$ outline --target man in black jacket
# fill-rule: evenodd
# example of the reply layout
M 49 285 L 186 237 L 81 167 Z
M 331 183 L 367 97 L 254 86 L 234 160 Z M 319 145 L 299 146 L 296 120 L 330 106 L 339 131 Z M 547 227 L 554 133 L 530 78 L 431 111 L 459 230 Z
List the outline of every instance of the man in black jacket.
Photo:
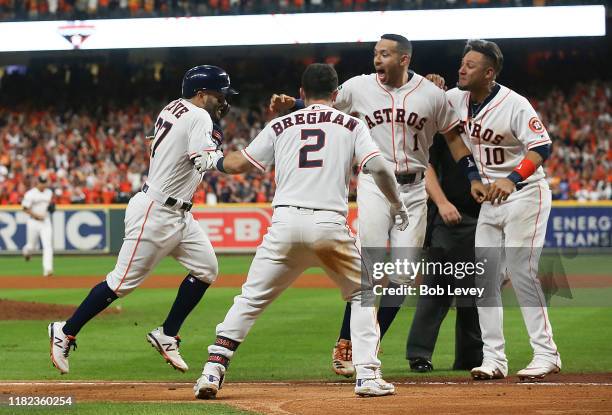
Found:
M 426 173 L 426 188 L 430 198 L 427 231 L 425 244 L 429 253 L 428 260 L 443 263 L 474 262 L 475 232 L 480 206 L 470 195 L 470 185 L 465 176 L 454 162 L 442 136 L 436 136 L 430 151 L 430 164 Z M 420 296 L 407 343 L 407 358 L 413 371 L 426 372 L 433 370 L 431 359 L 441 324 L 455 299 L 457 313 L 455 335 L 455 358 L 453 370 L 469 370 L 482 362 L 482 344 L 477 311 L 474 298 L 444 295 Z M 439 275 L 423 275 L 423 283 L 430 287 L 440 285 L 446 290 L 446 286 L 468 287 L 474 285 L 473 277 L 460 279 L 455 276 Z

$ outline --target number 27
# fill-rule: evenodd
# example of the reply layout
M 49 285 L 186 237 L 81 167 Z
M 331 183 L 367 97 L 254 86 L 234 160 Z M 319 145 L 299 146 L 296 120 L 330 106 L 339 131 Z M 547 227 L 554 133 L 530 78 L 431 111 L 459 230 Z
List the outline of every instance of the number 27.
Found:
M 171 122 L 165 121 L 160 117 L 157 120 L 155 130 L 154 138 L 155 142 L 153 146 L 152 151 L 151 157 L 154 157 L 157 148 L 169 132 L 173 125 Z M 161 131 L 161 136 L 160 134 Z M 159 139 L 158 137 L 159 134 Z

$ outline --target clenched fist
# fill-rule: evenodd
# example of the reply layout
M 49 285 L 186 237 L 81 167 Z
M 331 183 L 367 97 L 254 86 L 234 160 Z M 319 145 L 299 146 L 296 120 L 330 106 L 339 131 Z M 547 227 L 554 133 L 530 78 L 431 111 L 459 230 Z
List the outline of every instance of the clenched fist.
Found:
M 295 98 L 284 94 L 279 95 L 275 94 L 270 98 L 269 111 L 276 113 L 281 112 L 289 110 L 295 106 L 296 100 Z

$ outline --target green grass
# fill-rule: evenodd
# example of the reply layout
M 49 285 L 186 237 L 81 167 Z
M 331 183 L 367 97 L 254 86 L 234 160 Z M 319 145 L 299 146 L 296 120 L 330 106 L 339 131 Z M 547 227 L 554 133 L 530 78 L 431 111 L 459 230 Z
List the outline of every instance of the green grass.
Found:
M 114 268 L 117 256 L 106 255 L 96 256 L 67 256 L 54 256 L 54 275 L 59 276 L 104 276 Z M 0 255 L 0 277 L 7 276 L 40 277 L 42 273 L 42 261 L 40 256 L 33 256 L 29 262 L 25 262 L 23 258 L 19 256 L 6 257 Z M 220 255 L 218 258 L 220 273 L 227 275 L 247 274 L 252 259 L 251 255 Z M 176 261 L 169 257 L 163 259 L 155 269 L 153 275 L 184 275 L 187 271 Z M 311 268 L 306 274 L 318 274 L 322 272 L 319 268 Z
M 55 256 L 54 263 L 54 271 L 56 276 L 102 276 L 112 270 L 116 261 L 116 256 L 111 255 L 95 256 L 64 256 Z M 612 275 L 612 255 L 589 255 L 585 254 L 572 257 L 560 256 L 566 275 Z M 31 261 L 25 262 L 21 256 L 13 256 L 11 257 L 0 257 L 0 276 L 20 276 L 27 277 L 40 276 L 42 272 L 41 256 L 34 256 Z M 220 273 L 228 275 L 247 274 L 252 259 L 252 255 L 218 255 Z M 183 275 L 186 271 L 178 262 L 171 258 L 165 258 L 160 262 L 155 270 L 153 275 Z M 323 272 L 318 268 L 310 268 L 305 274 L 319 274 Z
M 137 415 L 165 415 L 171 413 L 175 415 L 238 415 L 255 414 L 251 412 L 239 410 L 226 405 L 205 403 L 131 403 L 123 402 L 119 403 L 111 402 L 89 402 L 83 403 L 75 402 L 72 406 L 54 407 L 4 407 L 0 406 L 0 414 L 13 414 L 42 415 L 63 413 L 67 414 L 82 415 L 98 415 L 102 413 L 106 415 L 124 414 Z
M 78 349 L 70 355 L 71 373 L 62 377 L 51 365 L 48 355 L 47 321 L 0 321 L 0 348 L 3 362 L 1 378 L 7 380 L 59 379 L 64 380 L 90 379 L 109 380 L 195 381 L 207 355 L 206 348 L 214 339 L 216 326 L 223 318 L 239 289 L 212 287 L 182 328 L 181 352 L 191 369 L 185 374 L 172 370 L 145 341 L 145 334 L 162 322 L 175 296 L 175 289 L 141 289 L 116 302 L 122 307 L 122 314 L 99 317 L 90 322 L 78 336 Z M 337 336 L 344 306 L 338 291 L 333 289 L 289 289 L 263 313 L 246 340 L 239 348 L 228 373 L 227 381 L 286 380 L 339 380 L 330 370 L 331 349 Z M 564 373 L 595 372 L 612 372 L 612 356 L 610 342 L 612 335 L 612 315 L 609 308 L 557 307 L 549 310 L 555 336 L 564 364 Z M 381 345 L 384 351 L 381 357 L 386 378 L 417 376 L 408 371 L 405 359 L 405 344 L 414 308 L 403 308 Z M 511 373 L 523 367 L 531 360 L 531 350 L 520 312 L 517 308 L 505 309 L 505 332 Z M 0 297 L 17 300 L 78 305 L 88 290 L 81 289 L 56 289 L 52 290 L 3 290 Z M 465 376 L 464 372 L 450 372 L 454 356 L 454 310 L 443 323 L 434 357 L 435 374 Z

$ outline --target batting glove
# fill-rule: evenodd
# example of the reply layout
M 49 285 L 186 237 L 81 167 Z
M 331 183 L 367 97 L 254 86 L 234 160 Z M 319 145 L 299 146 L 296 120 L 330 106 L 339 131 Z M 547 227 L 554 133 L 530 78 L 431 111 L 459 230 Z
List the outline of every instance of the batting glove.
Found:
M 395 219 L 396 229 L 403 231 L 406 229 L 409 223 L 409 219 L 407 209 L 403 202 L 400 202 L 400 205 L 391 205 L 391 214 Z
M 223 157 L 223 153 L 219 151 L 202 151 L 192 158 L 192 160 L 197 171 L 201 173 L 205 173 L 207 171 L 215 169 L 218 160 Z

